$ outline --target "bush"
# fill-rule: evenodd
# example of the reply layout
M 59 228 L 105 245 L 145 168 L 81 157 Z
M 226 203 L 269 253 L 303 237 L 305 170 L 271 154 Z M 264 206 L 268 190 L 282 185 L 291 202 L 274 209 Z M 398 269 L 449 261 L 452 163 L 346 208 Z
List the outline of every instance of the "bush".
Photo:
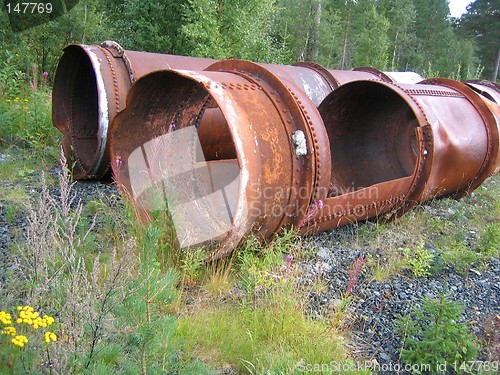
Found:
M 462 305 L 458 302 L 450 300 L 447 296 L 443 295 L 437 299 L 425 298 L 421 307 L 415 307 L 410 314 L 398 318 L 396 329 L 404 338 L 404 346 L 401 352 L 401 357 L 404 362 L 411 365 L 419 365 L 415 369 L 430 365 L 432 374 L 437 374 L 444 366 L 449 369 L 457 368 L 475 359 L 479 351 L 479 347 L 476 343 L 475 338 L 467 324 L 459 322 L 464 309 Z M 416 370 L 417 374 L 422 372 Z

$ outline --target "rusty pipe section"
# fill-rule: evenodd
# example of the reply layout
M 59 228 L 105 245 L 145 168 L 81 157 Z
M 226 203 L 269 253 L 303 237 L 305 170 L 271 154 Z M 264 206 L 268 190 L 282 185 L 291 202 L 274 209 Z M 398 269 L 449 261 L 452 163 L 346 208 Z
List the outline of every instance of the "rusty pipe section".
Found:
M 302 90 L 311 101 L 318 107 L 327 95 L 337 88 L 346 83 L 361 80 L 374 80 L 386 82 L 401 83 L 416 83 L 425 79 L 416 73 L 412 72 L 384 72 L 371 67 L 362 67 L 351 70 L 333 70 L 327 69 L 316 63 L 312 62 L 300 62 L 293 65 L 265 64 L 261 63 L 258 64 L 274 74 L 284 83 L 288 86 L 294 86 L 294 91 L 298 90 Z M 238 70 L 243 62 L 242 60 L 225 60 L 215 63 L 206 69 L 208 70 Z
M 179 68 L 194 70 L 201 70 L 213 63 L 215 60 L 123 50 L 116 42 L 105 42 L 100 45 L 82 45 L 74 44 L 66 47 L 56 70 L 53 92 L 53 123 L 64 135 L 62 146 L 69 164 L 72 165 L 74 178 L 79 179 L 101 178 L 109 174 L 109 158 L 108 135 L 109 127 L 117 113 L 124 109 L 126 95 L 132 83 L 140 77 L 154 70 Z
M 108 41 L 98 45 L 70 45 L 65 48 L 56 72 L 53 93 L 53 123 L 64 135 L 62 146 L 72 168 L 73 177 L 77 179 L 89 179 L 105 177 L 109 174 L 109 159 L 108 134 L 113 119 L 125 106 L 125 99 L 130 86 L 140 77 L 155 70 L 168 69 L 203 70 L 216 60 L 180 56 L 159 54 L 124 50 L 117 42 Z M 272 64 L 260 64 L 282 79 L 288 86 L 292 85 L 304 91 L 317 107 L 330 92 L 344 83 L 362 79 L 379 79 L 391 82 L 399 78 L 391 78 L 389 73 L 385 73 L 372 68 L 361 68 L 350 71 L 335 71 L 326 69 L 317 64 L 308 62 L 296 64 L 296 66 L 283 66 Z M 218 146 L 205 144 L 205 153 L 220 153 L 221 143 L 217 142 Z M 207 123 L 223 119 L 222 114 L 206 112 Z M 230 69 L 231 63 L 237 67 L 241 62 L 228 60 L 222 64 L 222 69 Z M 210 128 L 209 124 L 202 127 L 201 132 Z M 397 73 L 402 80 L 407 73 Z M 211 70 L 218 70 L 217 63 Z M 220 124 L 221 129 L 225 128 L 225 124 Z
M 351 82 L 332 92 L 319 107 L 329 137 L 332 165 L 328 196 L 304 229 L 303 233 L 322 231 L 352 222 L 373 218 L 383 218 L 388 219 L 402 215 L 416 204 L 435 197 L 448 196 L 460 197 L 476 188 L 498 168 L 499 128 L 498 106 L 475 92 L 464 84 L 446 79 L 432 79 L 415 85 L 368 81 Z
M 144 218 L 159 210 L 170 208 L 180 246 L 216 242 L 218 250 L 211 257 L 217 258 L 231 251 L 245 234 L 254 233 L 265 240 L 281 228 L 297 224 L 304 219 L 311 201 L 326 199 L 323 186 L 329 182 L 331 169 L 328 138 L 317 108 L 302 91 L 288 86 L 277 76 L 263 66 L 245 61 L 231 61 L 228 65 L 218 64 L 213 71 L 193 72 L 171 70 L 151 73 L 136 82 L 129 92 L 126 109 L 116 117 L 110 134 L 112 165 L 115 178 L 123 194 L 131 200 Z M 214 128 L 203 134 L 199 122 L 208 108 L 218 108 L 224 116 L 226 129 Z M 226 139 L 230 135 L 232 153 L 221 154 L 214 159 L 199 158 L 212 139 Z
M 301 92 L 318 107 L 325 97 L 342 84 L 356 80 L 369 79 L 380 79 L 378 74 L 354 71 L 340 71 L 328 70 L 317 64 L 312 62 L 302 62 L 292 65 L 267 64 L 263 63 L 253 63 L 265 69 L 263 70 L 273 74 L 288 87 L 293 88 L 293 92 Z M 237 71 L 242 69 L 247 62 L 244 60 L 225 60 L 217 62 L 208 67 L 207 70 Z
M 500 85 L 493 82 L 481 80 L 479 81 L 467 81 L 464 83 L 473 90 L 481 95 L 481 99 L 483 100 L 495 117 L 497 122 L 500 123 Z M 496 167 L 495 171 L 492 173 L 495 174 L 500 173 L 500 152 L 497 156 Z
M 117 116 L 110 131 L 110 145 L 113 173 L 123 194 L 136 206 L 142 217 L 149 217 L 159 210 L 171 210 L 180 246 L 215 244 L 214 259 L 230 252 L 246 234 L 253 233 L 264 239 L 284 227 L 297 226 L 304 235 L 362 220 L 378 218 L 389 219 L 400 216 L 417 204 L 434 197 L 451 196 L 458 198 L 474 190 L 489 176 L 499 171 L 499 105 L 465 84 L 445 79 L 432 79 L 415 84 L 394 83 L 390 75 L 383 76 L 376 72 L 359 70 L 349 78 L 315 65 L 282 66 L 237 60 L 215 62 L 202 72 L 179 70 L 159 71 L 144 76 L 133 85 L 128 95 L 126 109 Z M 352 79 L 351 83 L 336 86 L 340 79 Z M 409 80 L 422 78 L 409 75 Z
M 352 70 L 354 71 L 368 73 L 375 77 L 379 80 L 384 82 L 388 82 L 406 84 L 416 84 L 426 79 L 417 73 L 409 71 L 404 72 L 394 71 L 382 71 L 377 69 L 373 67 L 358 67 Z

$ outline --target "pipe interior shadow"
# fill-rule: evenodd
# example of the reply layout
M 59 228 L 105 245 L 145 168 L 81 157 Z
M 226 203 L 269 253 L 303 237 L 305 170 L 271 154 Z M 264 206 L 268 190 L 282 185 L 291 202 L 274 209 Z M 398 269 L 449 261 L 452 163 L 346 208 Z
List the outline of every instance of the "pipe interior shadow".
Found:
M 409 105 L 397 94 L 383 85 L 365 81 L 351 83 L 336 90 L 323 101 L 319 108 L 327 130 L 330 142 L 332 161 L 332 176 L 329 191 L 329 197 L 337 196 L 376 184 L 409 176 L 413 173 L 415 167 L 418 149 L 415 128 L 418 124 L 416 119 Z

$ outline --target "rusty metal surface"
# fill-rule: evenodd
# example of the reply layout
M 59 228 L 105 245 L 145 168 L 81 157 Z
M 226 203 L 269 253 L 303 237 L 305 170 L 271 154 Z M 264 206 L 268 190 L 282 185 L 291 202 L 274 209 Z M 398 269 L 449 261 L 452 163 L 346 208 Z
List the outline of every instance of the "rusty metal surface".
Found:
M 70 45 L 65 48 L 56 72 L 53 93 L 53 123 L 64 135 L 62 146 L 68 160 L 74 165 L 73 175 L 76 179 L 99 178 L 109 174 L 109 149 L 107 143 L 108 128 L 118 112 L 124 109 L 126 96 L 131 84 L 141 76 L 154 70 L 170 68 L 203 69 L 215 60 L 131 51 L 125 51 L 116 42 L 105 42 L 101 45 Z
M 67 46 L 57 68 L 53 92 L 53 123 L 64 135 L 62 146 L 67 158 L 73 166 L 73 176 L 77 179 L 89 179 L 105 177 L 109 174 L 109 152 L 107 135 L 113 119 L 124 107 L 126 95 L 132 83 L 142 76 L 155 70 L 166 69 L 202 70 L 213 64 L 215 60 L 124 50 L 117 42 L 107 41 L 99 45 L 80 45 L 76 44 Z M 384 73 L 372 68 L 359 68 L 359 71 L 330 71 L 314 63 L 300 63 L 293 66 L 284 66 L 272 64 L 260 64 L 278 77 L 288 86 L 294 86 L 294 93 L 298 87 L 309 97 L 316 106 L 333 90 L 344 83 L 361 79 L 378 79 L 391 80 Z M 229 65 L 234 63 L 227 61 L 222 64 Z M 207 113 L 207 121 L 212 121 Z M 234 64 L 241 64 L 235 60 Z
M 464 83 L 475 91 L 483 96 L 499 105 L 500 105 L 500 86 L 497 84 L 489 81 L 481 80 L 472 80 L 464 82 Z
M 419 73 L 411 72 L 385 71 L 381 71 L 375 68 L 371 67 L 359 67 L 352 70 L 355 71 L 360 71 L 370 73 L 377 77 L 379 81 L 388 82 L 406 84 L 415 84 L 425 79 L 425 78 L 418 74 Z
M 165 134 L 173 134 L 180 130 L 196 126 L 207 107 L 219 108 L 225 119 L 226 129 L 216 129 L 203 133 L 200 126 L 197 132 L 202 149 L 213 139 L 225 138 L 229 132 L 236 159 L 231 159 L 233 155 L 228 153 L 206 162 L 209 167 L 237 162 L 239 169 L 239 186 L 233 197 L 226 197 L 231 202 L 236 202 L 230 224 L 222 235 L 217 237 L 218 250 L 212 257 L 219 257 L 231 251 L 244 235 L 254 233 L 265 239 L 284 226 L 296 225 L 303 219 L 312 200 L 323 198 L 321 188 L 329 179 L 329 164 L 328 141 L 317 109 L 301 90 L 295 91 L 263 66 L 244 61 L 232 61 L 225 66 L 217 65 L 217 71 L 192 72 L 182 71 L 168 71 L 152 73 L 137 81 L 130 91 L 127 102 L 127 108 L 116 117 L 111 136 L 112 165 L 116 180 L 122 190 L 147 217 L 151 207 L 141 206 L 141 198 L 133 182 L 142 172 L 150 182 L 156 178 L 140 164 L 130 166 L 131 155 L 144 144 Z M 194 228 L 201 223 L 213 222 L 218 213 L 208 209 L 199 211 L 190 227 Z M 186 145 L 185 154 L 191 154 L 191 158 L 197 158 L 198 152 Z M 198 191 L 211 190 L 199 186 L 204 181 L 198 180 L 195 185 Z M 175 152 L 163 146 L 163 153 Z M 129 137 L 134 129 L 137 136 Z M 155 161 L 150 160 L 148 164 L 155 165 Z
M 499 151 L 499 137 L 498 104 L 488 105 L 488 100 L 463 83 L 444 78 L 436 78 L 420 82 L 440 91 L 449 90 L 455 95 L 448 100 L 450 104 L 444 108 L 444 100 L 438 101 L 433 101 L 431 108 L 438 112 L 435 108 L 439 107 L 439 114 L 443 113 L 442 120 L 443 125 L 438 126 L 433 124 L 434 137 L 443 143 L 433 162 L 433 168 L 437 171 L 431 175 L 426 191 L 426 195 L 419 199 L 422 201 L 436 196 L 451 195 L 459 198 L 475 190 L 487 178 L 492 175 L 497 167 Z M 447 131 L 446 137 L 444 137 L 442 127 Z M 452 112 L 446 114 L 447 108 Z
M 315 218 L 303 229 L 304 233 L 324 230 L 352 222 L 372 218 L 382 218 L 387 219 L 401 215 L 416 204 L 432 198 L 450 195 L 458 198 L 472 191 L 498 169 L 498 106 L 490 102 L 487 106 L 484 99 L 464 84 L 446 79 L 433 79 L 414 85 L 400 85 L 383 82 L 366 81 L 352 82 L 341 87 L 328 96 L 319 108 L 329 135 L 332 158 L 332 173 L 329 196 L 323 203 Z
M 107 175 L 111 163 L 115 180 L 122 193 L 137 209 L 140 217 L 148 220 L 159 211 L 171 211 L 180 246 L 187 247 L 201 244 L 213 249 L 210 260 L 229 254 L 245 235 L 254 234 L 264 240 L 284 228 L 295 226 L 304 235 L 367 219 L 394 219 L 421 202 L 444 195 L 459 198 L 475 189 L 488 177 L 500 171 L 500 90 L 496 85 L 482 81 L 462 83 L 447 79 L 424 79 L 413 72 L 386 72 L 364 67 L 348 71 L 328 70 L 314 63 L 301 63 L 294 65 L 259 64 L 241 60 L 214 60 L 126 51 L 114 42 L 106 42 L 99 46 L 71 45 L 67 47 L 57 69 L 53 95 L 53 122 L 64 134 L 63 147 L 76 178 L 97 178 Z

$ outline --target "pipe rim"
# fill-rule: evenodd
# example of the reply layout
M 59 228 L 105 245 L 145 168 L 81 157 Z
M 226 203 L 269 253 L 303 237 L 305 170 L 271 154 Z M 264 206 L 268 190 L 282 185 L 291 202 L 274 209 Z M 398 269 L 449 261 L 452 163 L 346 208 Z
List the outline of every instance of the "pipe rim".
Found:
M 284 128 L 290 138 L 294 125 L 296 130 L 302 131 L 307 138 L 308 148 L 307 156 L 311 155 L 315 158 L 304 166 L 300 158 L 292 154 L 294 176 L 306 175 L 309 199 L 301 199 L 299 214 L 292 220 L 293 214 L 284 215 L 282 222 L 275 228 L 285 227 L 291 224 L 296 225 L 302 221 L 307 214 L 308 209 L 315 201 L 323 198 L 324 183 L 330 179 L 331 163 L 330 152 L 322 153 L 322 147 L 330 147 L 322 119 L 316 107 L 303 91 L 291 81 L 282 79 L 263 65 L 245 60 L 223 60 L 210 66 L 205 70 L 224 71 L 239 75 L 254 82 L 262 87 L 280 114 Z M 293 113 L 290 119 L 285 118 L 281 110 L 283 106 L 282 102 L 286 103 L 287 110 Z M 311 165 L 311 172 L 307 171 L 307 165 Z M 293 177 L 293 181 L 297 182 L 299 178 Z M 294 146 L 290 144 L 290 151 Z M 295 200 L 292 195 L 290 201 Z

